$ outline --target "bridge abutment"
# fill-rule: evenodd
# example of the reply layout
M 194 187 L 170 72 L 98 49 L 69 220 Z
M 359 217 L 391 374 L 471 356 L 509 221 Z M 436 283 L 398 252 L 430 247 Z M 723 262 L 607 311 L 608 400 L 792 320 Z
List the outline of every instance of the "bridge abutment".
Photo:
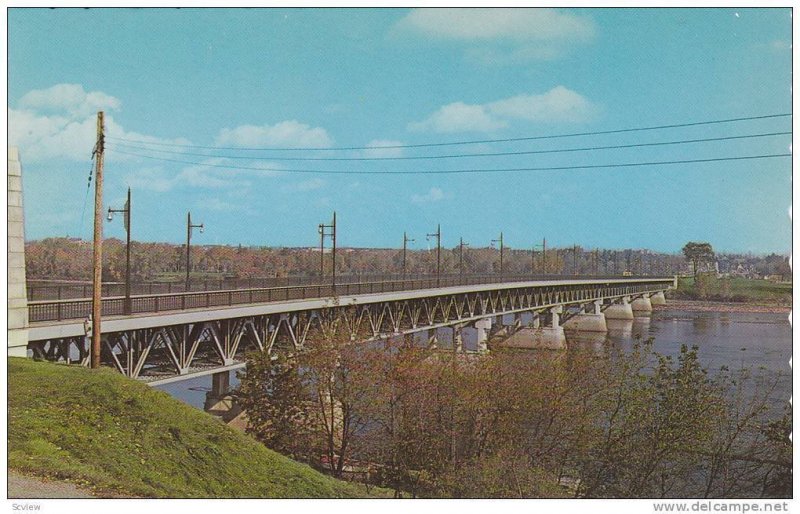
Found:
M 22 177 L 18 149 L 14 147 L 8 147 L 8 157 L 7 180 L 8 185 L 7 226 L 7 253 L 8 291 L 7 314 L 8 328 L 7 332 L 8 346 L 8 356 L 27 357 L 28 327 L 29 321 L 26 288 L 25 254 L 23 196 Z

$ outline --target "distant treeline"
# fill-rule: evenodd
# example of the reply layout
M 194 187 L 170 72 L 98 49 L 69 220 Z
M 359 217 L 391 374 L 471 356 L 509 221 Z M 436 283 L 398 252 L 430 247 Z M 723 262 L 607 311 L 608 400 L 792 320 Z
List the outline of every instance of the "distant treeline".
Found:
M 505 248 L 502 271 L 508 274 L 528 274 L 534 269 L 536 274 L 621 274 L 627 271 L 636 275 L 672 274 L 686 271 L 686 263 L 682 255 L 659 254 L 644 250 L 623 249 L 617 250 L 582 248 L 549 248 L 543 262 L 541 247 L 524 249 Z M 322 258 L 318 248 L 282 248 L 193 245 L 191 249 L 191 271 L 213 277 L 245 278 L 301 276 L 320 276 L 321 259 L 327 276 L 331 271 L 331 257 L 328 248 Z M 92 242 L 69 238 L 47 238 L 26 243 L 26 267 L 28 280 L 89 280 L 91 276 L 92 256 Z M 135 242 L 131 243 L 131 275 L 134 282 L 178 280 L 185 271 L 186 253 L 185 244 Z M 401 249 L 338 248 L 336 258 L 336 274 L 372 274 L 403 273 L 403 257 Z M 500 271 L 500 251 L 495 248 L 465 248 L 461 259 L 460 248 L 441 248 L 442 273 L 459 273 L 460 261 L 464 273 L 495 273 Z M 125 242 L 117 239 L 106 239 L 103 248 L 103 278 L 107 281 L 123 281 L 125 276 Z M 408 249 L 406 265 L 408 273 L 434 273 L 436 269 L 436 251 L 434 247 L 430 250 Z

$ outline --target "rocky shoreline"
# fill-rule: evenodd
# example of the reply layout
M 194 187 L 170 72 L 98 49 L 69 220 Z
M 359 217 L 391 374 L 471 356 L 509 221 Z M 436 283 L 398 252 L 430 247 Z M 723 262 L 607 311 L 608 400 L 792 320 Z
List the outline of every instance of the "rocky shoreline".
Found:
M 720 302 L 689 300 L 678 300 L 668 299 L 666 305 L 657 306 L 653 306 L 653 310 L 665 310 L 676 309 L 694 311 L 719 312 L 752 312 L 775 313 L 782 313 L 789 314 L 791 311 L 791 306 L 777 305 L 769 305 L 755 304 L 743 302 Z

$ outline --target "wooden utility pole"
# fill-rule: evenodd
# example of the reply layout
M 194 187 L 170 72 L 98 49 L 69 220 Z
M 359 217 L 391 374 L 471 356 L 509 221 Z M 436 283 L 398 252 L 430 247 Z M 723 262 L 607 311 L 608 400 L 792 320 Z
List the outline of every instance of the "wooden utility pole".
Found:
M 103 214 L 103 198 L 102 194 L 104 153 L 104 111 L 98 111 L 97 117 L 96 165 L 95 188 L 94 232 L 93 241 L 93 282 L 91 358 L 91 367 L 96 369 L 100 367 L 101 345 L 102 284 L 102 236 Z

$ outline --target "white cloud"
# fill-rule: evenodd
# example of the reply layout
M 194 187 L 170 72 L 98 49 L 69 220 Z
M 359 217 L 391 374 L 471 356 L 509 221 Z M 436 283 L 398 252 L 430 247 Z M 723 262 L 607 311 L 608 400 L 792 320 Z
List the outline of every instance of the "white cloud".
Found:
M 590 101 L 581 95 L 563 86 L 558 86 L 545 93 L 541 94 L 520 95 L 487 104 L 487 109 L 495 115 L 508 118 L 518 118 L 538 122 L 584 122 L 591 118 L 595 113 L 597 109 Z
M 397 148 L 398 146 L 402 146 L 403 142 L 396 140 L 391 140 L 375 139 L 364 145 L 371 148 L 362 151 L 360 156 L 372 158 L 399 157 L 403 155 L 403 148 Z
M 31 90 L 20 99 L 19 106 L 26 109 L 42 112 L 66 113 L 73 117 L 83 117 L 95 114 L 97 111 L 118 110 L 121 106 L 121 101 L 114 97 L 99 91 L 86 92 L 80 84 L 58 84 L 49 88 L 40 90 Z
M 262 162 L 241 161 L 233 162 L 229 159 L 221 158 L 208 158 L 195 165 L 185 167 L 175 174 L 171 174 L 161 167 L 143 168 L 127 175 L 124 180 L 132 187 L 162 193 L 181 187 L 189 187 L 205 189 L 225 189 L 229 191 L 239 188 L 249 188 L 254 185 L 251 179 L 276 176 L 282 172 L 271 169 L 237 169 L 238 166 L 271 168 L 278 167 L 274 163 Z M 230 164 L 230 168 L 225 167 Z
M 97 129 L 96 112 L 100 110 L 113 111 L 121 108 L 121 101 L 101 91 L 86 92 L 82 86 L 73 84 L 59 84 L 46 89 L 30 91 L 20 99 L 18 108 L 8 108 L 9 130 L 9 144 L 18 146 L 25 162 L 41 162 L 50 159 L 62 159 L 88 162 L 96 141 Z M 127 131 L 115 121 L 111 113 L 107 111 L 104 120 L 106 134 L 110 137 L 161 143 L 189 144 L 188 140 L 182 138 L 167 140 Z M 109 161 L 129 159 L 127 155 L 113 151 L 114 139 L 109 139 L 107 157 Z
M 462 102 L 455 102 L 442 107 L 421 122 L 415 122 L 408 125 L 409 130 L 416 131 L 428 131 L 442 133 L 465 132 L 491 132 L 507 126 L 506 122 L 490 115 L 482 105 L 469 105 Z
M 414 9 L 398 23 L 398 28 L 412 31 L 436 38 L 462 40 L 489 40 L 502 39 L 518 41 L 581 40 L 592 38 L 595 31 L 593 22 L 589 18 L 549 8 L 501 9 L 496 8 L 486 9 L 465 8 L 447 9 L 424 9 Z
M 440 188 L 436 187 L 431 187 L 427 193 L 422 195 L 416 194 L 412 195 L 411 201 L 415 203 L 429 203 L 439 201 L 446 197 L 445 193 Z
M 550 8 L 500 8 L 478 9 L 474 8 L 434 9 L 423 8 L 412 11 L 395 25 L 393 32 L 420 35 L 433 39 L 461 42 L 472 46 L 466 49 L 466 59 L 484 66 L 501 66 L 516 65 L 531 61 L 555 59 L 563 54 L 571 46 L 593 40 L 596 30 L 595 25 L 590 17 Z
M 507 126 L 511 120 L 518 119 L 535 122 L 550 123 L 576 123 L 590 121 L 600 109 L 582 95 L 563 86 L 558 86 L 542 94 L 524 94 L 483 104 L 471 105 L 458 102 L 443 106 L 421 122 L 411 122 L 407 128 L 412 131 L 426 131 L 442 133 L 463 132 L 492 132 Z
M 221 146 L 254 147 L 287 147 L 291 148 L 310 147 L 330 147 L 333 143 L 332 139 L 324 128 L 318 127 L 312 127 L 294 120 L 289 120 L 270 125 L 242 125 L 232 129 L 226 128 L 222 129 L 216 139 L 216 144 Z

